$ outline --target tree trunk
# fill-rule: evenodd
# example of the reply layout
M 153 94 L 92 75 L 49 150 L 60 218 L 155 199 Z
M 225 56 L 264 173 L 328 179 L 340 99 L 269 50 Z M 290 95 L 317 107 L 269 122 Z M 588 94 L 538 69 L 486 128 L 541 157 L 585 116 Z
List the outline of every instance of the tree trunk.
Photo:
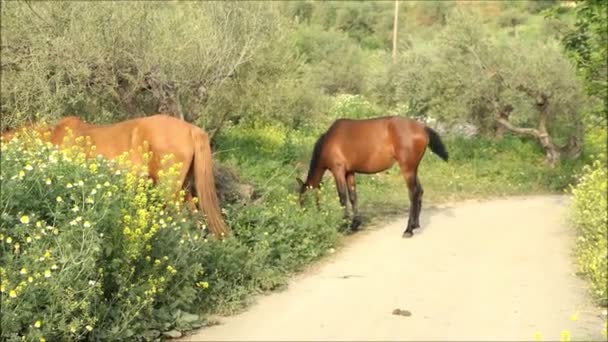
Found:
M 398 24 L 398 20 L 399 4 L 399 0 L 395 0 L 394 21 L 393 25 L 393 29 L 392 54 L 393 62 L 396 62 L 397 52 L 397 44 Z
M 531 136 L 537 139 L 545 150 L 547 163 L 553 167 L 561 160 L 561 153 L 560 148 L 554 144 L 547 130 L 547 122 L 548 114 L 547 110 L 548 106 L 548 96 L 541 94 L 539 96 L 535 97 L 536 105 L 539 112 L 539 121 L 537 129 L 531 128 L 514 127 L 507 119 L 499 115 L 497 118 L 498 123 L 507 129 L 518 134 Z M 522 87 L 520 90 L 526 91 Z
M 509 104 L 510 105 L 502 106 L 503 107 L 498 106 L 497 102 L 495 100 L 495 107 L 498 112 L 497 117 L 498 115 L 498 119 L 502 119 L 508 122 L 509 121 L 509 117 L 514 108 L 514 107 Z M 506 130 L 505 126 L 497 122 L 495 126 L 494 139 L 498 140 L 502 139 Z

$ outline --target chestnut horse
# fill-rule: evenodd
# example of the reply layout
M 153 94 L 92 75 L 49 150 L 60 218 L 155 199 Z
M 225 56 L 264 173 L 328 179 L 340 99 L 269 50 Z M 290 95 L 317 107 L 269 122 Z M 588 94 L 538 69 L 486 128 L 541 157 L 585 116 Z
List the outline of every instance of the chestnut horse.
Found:
M 216 237 L 227 237 L 229 229 L 223 220 L 215 187 L 212 165 L 212 158 L 208 135 L 198 127 L 176 118 L 158 113 L 157 115 L 129 120 L 109 125 L 93 125 L 83 122 L 77 117 L 66 117 L 59 121 L 52 133 L 51 142 L 56 145 L 64 146 L 64 138 L 68 132 L 67 127 L 71 130 L 74 137 L 85 136 L 90 138 L 96 152 L 109 159 L 113 159 L 127 151 L 132 151 L 130 157 L 133 165 L 142 165 L 144 161 L 141 154 L 135 152 L 146 142 L 152 155 L 146 166 L 150 177 L 157 183 L 163 157 L 171 153 L 177 162 L 181 162 L 181 168 L 179 177 L 180 189 L 184 187 L 188 176 L 193 176 L 196 193 L 199 197 L 198 206 L 204 213 L 210 226 L 210 230 Z
M 417 176 L 418 167 L 428 145 L 432 151 L 444 160 L 448 161 L 448 153 L 438 134 L 432 129 L 421 123 L 404 117 L 391 116 L 363 120 L 339 119 L 333 123 L 327 131 L 319 137 L 314 146 L 306 181 L 297 178 L 300 188 L 300 204 L 302 204 L 302 196 L 308 188 L 318 188 L 327 169 L 332 173 L 335 181 L 340 202 L 345 211 L 345 217 L 348 217 L 347 196 L 349 197 L 353 212 L 352 230 L 356 230 L 361 223 L 358 215 L 355 173 L 372 174 L 387 170 L 397 161 L 409 190 L 410 207 L 408 224 L 403 234 L 404 237 L 412 237 L 414 228 L 420 228 L 419 217 L 422 205 L 423 189 Z

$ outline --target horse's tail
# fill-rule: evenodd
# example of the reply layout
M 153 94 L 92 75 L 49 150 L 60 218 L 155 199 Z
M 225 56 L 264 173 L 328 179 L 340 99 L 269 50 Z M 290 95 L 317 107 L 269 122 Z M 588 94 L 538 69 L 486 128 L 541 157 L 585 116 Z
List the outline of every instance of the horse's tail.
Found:
M 193 167 L 196 190 L 198 197 L 199 208 L 204 212 L 211 231 L 216 237 L 220 238 L 227 237 L 229 230 L 222 217 L 214 181 L 211 150 L 207 134 L 198 128 L 193 128 L 191 132 L 193 140 L 194 154 Z
M 425 125 L 425 130 L 426 130 L 429 141 L 428 145 L 432 151 L 445 161 L 448 161 L 448 152 L 440 137 L 436 131 L 429 127 Z

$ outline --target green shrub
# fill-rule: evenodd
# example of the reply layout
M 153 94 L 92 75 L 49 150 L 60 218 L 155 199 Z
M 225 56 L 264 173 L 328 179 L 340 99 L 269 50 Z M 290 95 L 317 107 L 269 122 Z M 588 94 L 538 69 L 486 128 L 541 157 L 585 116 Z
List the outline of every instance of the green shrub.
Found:
M 329 115 L 331 119 L 347 118 L 356 119 L 361 119 L 373 117 L 378 115 L 379 111 L 376 107 L 362 96 L 360 95 L 354 95 L 344 94 L 336 97 L 334 104 L 330 110 Z
M 585 166 L 576 186 L 572 187 L 572 219 L 577 229 L 578 238 L 576 243 L 575 252 L 582 272 L 590 279 L 594 296 L 604 305 L 608 305 L 608 294 L 607 290 L 608 274 L 608 245 L 607 241 L 608 213 L 607 193 L 608 189 L 606 163 L 596 159 L 590 166 Z
M 3 340 L 20 340 L 22 336 L 29 340 L 127 339 L 153 328 L 162 329 L 162 323 L 154 318 L 172 314 L 188 306 L 196 296 L 195 284 L 203 271 L 196 252 L 200 247 L 198 237 L 185 213 L 180 210 L 180 202 L 164 203 L 170 187 L 151 187 L 151 182 L 137 177 L 134 169 L 114 167 L 101 157 L 86 161 L 80 147 L 61 152 L 37 139 L 15 139 L 2 146 L 2 185 L 0 227 L 0 253 L 2 286 L 2 304 L 1 335 Z M 174 169 L 165 179 L 171 180 L 176 174 Z

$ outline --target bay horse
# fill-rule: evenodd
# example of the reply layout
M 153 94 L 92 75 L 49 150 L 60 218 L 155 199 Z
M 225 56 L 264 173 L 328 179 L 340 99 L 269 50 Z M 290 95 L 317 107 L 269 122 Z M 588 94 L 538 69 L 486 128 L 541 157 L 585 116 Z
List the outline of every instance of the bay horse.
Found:
M 448 153 L 437 132 L 422 123 L 400 116 L 389 116 L 361 120 L 347 119 L 338 119 L 319 137 L 314 146 L 306 181 L 296 178 L 299 184 L 300 205 L 302 205 L 302 195 L 309 189 L 318 189 L 326 170 L 330 171 L 334 177 L 341 206 L 344 208 L 344 216 L 348 218 L 347 195 L 353 211 L 352 231 L 357 230 L 361 222 L 358 215 L 355 173 L 372 174 L 387 170 L 397 162 L 409 190 L 410 209 L 408 223 L 402 237 L 412 237 L 414 229 L 420 227 L 419 218 L 422 205 L 423 189 L 417 176 L 417 171 L 427 146 L 444 161 L 448 161 Z
M 130 157 L 133 165 L 143 165 L 144 160 L 137 150 L 147 144 L 152 155 L 147 164 L 148 174 L 156 184 L 161 168 L 161 161 L 167 154 L 172 154 L 176 162 L 181 162 L 178 192 L 183 188 L 188 176 L 194 177 L 194 187 L 199 198 L 199 207 L 205 215 L 210 226 L 210 232 L 218 238 L 227 237 L 229 230 L 222 217 L 214 181 L 211 150 L 207 133 L 198 127 L 171 116 L 162 114 L 138 118 L 107 125 L 94 125 L 83 122 L 80 118 L 74 116 L 66 117 L 59 121 L 52 132 L 50 141 L 57 146 L 65 146 L 64 138 L 68 133 L 68 128 L 72 133 L 73 137 L 89 137 L 95 148 L 95 152 L 109 159 L 114 159 L 126 151 L 131 151 Z

